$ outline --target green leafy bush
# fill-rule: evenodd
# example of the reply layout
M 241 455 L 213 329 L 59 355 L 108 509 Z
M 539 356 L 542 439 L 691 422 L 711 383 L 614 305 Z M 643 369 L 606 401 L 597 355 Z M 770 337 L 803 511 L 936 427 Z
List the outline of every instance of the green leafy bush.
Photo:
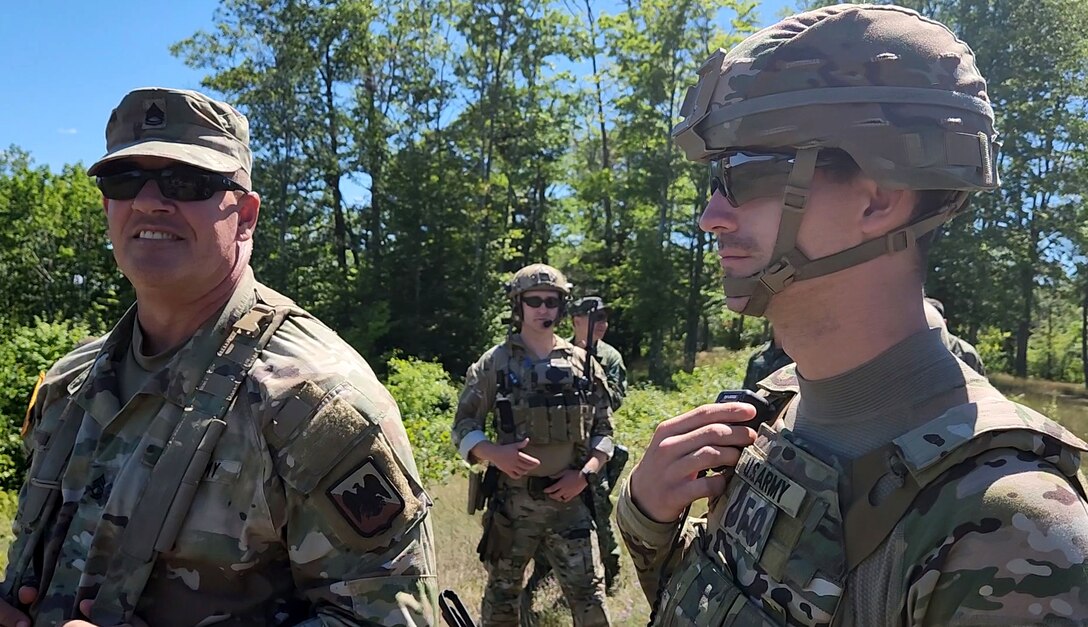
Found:
M 427 483 L 443 481 L 458 464 L 457 457 L 450 439 L 450 431 L 459 393 L 458 389 L 440 364 L 421 360 L 413 357 L 393 357 L 388 364 L 389 374 L 386 386 L 397 401 L 422 479 Z
M 20 486 L 25 468 L 25 460 L 19 435 L 26 413 L 29 398 L 39 374 L 47 369 L 58 359 L 73 349 L 77 342 L 88 335 L 88 328 L 80 324 L 66 321 L 48 323 L 37 318 L 33 324 L 22 326 L 10 326 L 0 323 L 0 489 L 17 490 Z
M 740 388 L 746 366 L 747 354 L 738 352 L 714 363 L 694 368 L 691 373 L 678 372 L 672 376 L 673 390 L 668 391 L 658 388 L 646 386 L 637 386 L 630 391 L 623 405 L 612 419 L 617 441 L 631 448 L 632 453 L 641 452 L 649 442 L 657 425 L 662 421 L 690 410 L 700 405 L 713 402 L 721 390 Z

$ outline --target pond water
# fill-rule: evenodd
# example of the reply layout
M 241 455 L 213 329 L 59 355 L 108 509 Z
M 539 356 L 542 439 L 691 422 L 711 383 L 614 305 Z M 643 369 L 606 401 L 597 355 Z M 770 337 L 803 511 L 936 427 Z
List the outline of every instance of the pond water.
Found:
M 1083 439 L 1088 441 L 1088 399 L 1078 394 L 1063 393 L 1059 391 L 1043 389 L 1029 381 L 1018 380 L 1014 382 L 992 381 L 999 389 L 1011 399 L 1028 406 L 1052 418 Z M 1081 469 L 1088 474 L 1088 454 L 1082 458 Z

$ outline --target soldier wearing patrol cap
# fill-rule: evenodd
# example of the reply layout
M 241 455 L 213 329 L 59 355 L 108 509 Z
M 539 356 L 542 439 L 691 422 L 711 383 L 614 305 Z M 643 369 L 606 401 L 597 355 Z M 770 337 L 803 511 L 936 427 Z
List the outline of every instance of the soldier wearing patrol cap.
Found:
M 1088 488 L 1078 466 L 1087 445 L 1054 422 L 1007 399 L 951 354 L 926 321 L 921 293 L 931 232 L 964 208 L 969 194 L 998 187 L 993 110 L 970 48 L 943 25 L 904 8 L 883 5 L 837 5 L 795 15 L 752 35 L 728 53 L 719 50 L 703 67 L 672 135 L 691 159 L 710 164 L 714 188 L 700 225 L 717 236 L 727 305 L 734 311 L 767 317 L 795 365 L 772 374 L 747 401 L 706 405 L 661 423 L 621 494 L 616 518 L 660 625 L 893 625 L 1082 624 L 1088 614 Z M 701 496 L 711 498 L 705 520 L 686 520 L 689 505 Z M 754 429 L 737 424 L 757 416 L 767 420 Z
M 147 87 L 126 94 L 106 125 L 107 153 L 89 169 L 101 191 L 116 263 L 135 288 L 137 302 L 109 333 L 62 358 L 46 374 L 28 414 L 31 469 L 20 494 L 0 607 L 0 624 L 198 625 L 215 623 L 252 624 L 420 625 L 436 623 L 435 566 L 429 507 L 396 404 L 365 361 L 333 332 L 287 298 L 256 281 L 249 264 L 261 200 L 251 189 L 248 120 L 231 106 L 193 91 Z
M 490 464 L 489 473 L 497 479 L 489 495 L 483 537 L 477 550 L 489 573 L 482 606 L 482 625 L 517 625 L 525 566 L 539 553 L 552 565 L 576 625 L 607 625 L 604 577 L 588 497 L 613 452 L 610 400 L 600 366 L 583 351 L 555 334 L 555 326 L 565 312 L 570 286 L 561 271 L 544 264 L 532 264 L 517 271 L 507 286 L 516 332 L 488 351 L 469 367 L 454 419 L 451 439 L 466 462 Z M 492 440 L 488 435 L 487 414 L 492 414 Z

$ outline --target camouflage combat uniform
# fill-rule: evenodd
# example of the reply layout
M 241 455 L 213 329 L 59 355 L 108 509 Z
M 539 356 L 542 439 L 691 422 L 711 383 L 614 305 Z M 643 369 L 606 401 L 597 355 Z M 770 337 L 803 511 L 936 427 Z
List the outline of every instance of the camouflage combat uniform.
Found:
M 4 587 L 9 599 L 21 584 L 40 588 L 39 602 L 28 611 L 36 625 L 53 625 L 78 616 L 77 603 L 107 589 L 118 592 L 115 601 L 155 627 L 224 623 L 259 625 L 338 624 L 420 625 L 436 623 L 436 570 L 428 512 L 431 502 L 421 485 L 397 406 L 364 360 L 327 327 L 273 291 L 256 282 L 249 270 L 227 304 L 125 402 L 118 379 L 129 352 L 137 312 L 134 306 L 109 334 L 61 359 L 48 373 L 32 411 L 30 479 L 21 491 Z M 156 547 L 143 591 L 129 589 L 131 547 L 147 532 L 134 522 L 148 512 L 147 499 L 157 496 L 156 462 L 170 454 L 171 435 L 200 411 L 183 410 L 230 329 L 258 303 L 287 315 L 255 360 L 224 418 L 225 427 L 205 469 L 194 481 L 195 496 L 187 510 L 165 522 L 178 524 L 174 541 Z M 52 492 L 41 482 L 49 448 L 62 438 L 67 423 L 74 438 L 71 458 L 59 478 L 57 507 L 28 505 L 42 502 L 35 491 Z M 205 390 L 213 397 L 219 392 L 209 383 Z
M 611 591 L 617 579 L 620 567 L 621 550 L 611 523 L 611 517 L 614 507 L 610 497 L 616 486 L 609 483 L 604 475 L 598 485 L 593 487 L 594 513 L 601 556 L 605 567 L 607 588 Z M 627 393 L 626 368 L 622 357 L 617 349 L 600 339 L 596 344 L 596 356 L 604 371 L 607 382 L 612 411 L 619 410 Z
M 1087 444 L 1044 416 L 1008 400 L 950 353 L 937 330 L 918 332 L 845 374 L 809 382 L 787 366 L 758 384 L 780 411 L 771 424 L 761 424 L 754 444 L 744 447 L 723 494 L 712 499 L 706 519 L 656 523 L 639 510 L 627 482 L 617 505 L 617 522 L 654 610 L 655 625 L 925 625 L 1084 624 L 1088 613 L 1088 487 L 1078 465 Z M 690 159 L 709 163 L 716 193 L 733 207 L 781 193 L 781 220 L 768 264 L 752 275 L 723 277 L 724 292 L 744 315 L 763 315 L 774 297 L 792 285 L 906 251 L 965 208 L 970 193 L 998 187 L 994 115 L 972 51 L 946 27 L 905 8 L 883 5 L 836 5 L 798 14 L 753 34 L 729 52 L 718 51 L 703 65 L 697 86 L 689 91 L 673 136 Z M 813 260 L 796 247 L 815 172 L 844 154 L 854 161 L 864 182 L 883 189 L 940 190 L 927 210 L 896 230 Z M 790 166 L 753 168 L 762 161 Z
M 785 352 L 783 348 L 773 341 L 769 341 L 758 348 L 749 359 L 742 387 L 749 390 L 756 390 L 756 384 L 781 368 L 794 362 Z
M 942 340 L 949 350 L 955 356 L 981 375 L 986 376 L 985 366 L 982 359 L 977 350 L 972 344 L 953 334 L 949 331 L 944 317 L 943 304 L 936 300 L 928 297 L 923 300 L 928 325 L 932 328 L 941 330 Z
M 622 356 L 616 348 L 602 340 L 595 342 L 596 357 L 604 371 L 608 386 L 611 405 L 613 412 L 617 411 L 623 403 L 627 393 L 627 372 Z
M 609 479 L 605 473 L 601 473 L 600 480 L 596 486 L 591 486 L 594 503 L 593 513 L 599 549 L 605 572 L 606 588 L 611 595 L 616 588 L 620 569 L 621 550 L 612 525 L 611 519 L 614 506 L 610 497 L 616 486 Z M 620 408 L 626 395 L 626 367 L 618 350 L 600 339 L 595 346 L 598 361 L 604 370 L 608 386 L 610 403 L 613 413 Z M 542 553 L 538 553 L 534 558 L 534 568 L 525 588 L 527 596 L 523 603 L 523 608 L 531 607 L 531 597 L 543 580 L 551 574 L 551 568 Z M 568 338 L 569 342 L 573 343 L 573 338 Z
M 754 446 L 747 447 L 724 495 L 712 501 L 706 520 L 689 519 L 683 529 L 649 520 L 637 509 L 625 485 L 616 518 L 649 600 L 660 599 L 655 624 L 800 625 L 879 625 L 1076 624 L 1088 614 L 1088 515 L 1083 478 L 1077 476 L 1078 453 L 1088 448 L 1082 441 L 1037 413 L 1005 400 L 985 379 L 952 358 L 934 331 L 915 335 L 873 361 L 834 379 L 812 383 L 799 378 L 791 365 L 760 384 L 781 399 L 800 395 L 773 428 L 762 428 Z M 970 449 L 969 436 L 989 430 L 986 436 L 1003 440 L 990 450 Z M 877 494 L 876 506 L 854 502 L 842 485 Z M 927 484 L 912 500 L 909 489 L 919 481 Z M 944 454 L 957 461 L 946 466 L 939 462 Z M 677 547 L 670 553 L 671 542 L 678 532 Z
M 563 503 L 549 497 L 541 491 L 558 472 L 582 466 L 592 450 L 611 449 L 612 428 L 604 378 L 598 368 L 594 368 L 595 385 L 592 397 L 579 390 L 575 380 L 583 376 L 586 353 L 558 336 L 551 354 L 539 361 L 531 357 L 518 334 L 512 334 L 506 342 L 490 349 L 468 369 L 453 426 L 452 441 L 468 462 L 470 449 L 485 439 L 486 417 L 503 397 L 511 402 L 514 431 L 509 431 L 496 414 L 495 427 L 499 444 L 517 442 L 528 436 L 530 442 L 522 451 L 542 461 L 530 477 L 514 480 L 500 472 L 497 493 L 491 498 L 485 521 L 488 545 L 481 547 L 489 578 L 483 601 L 482 618 L 483 625 L 519 625 L 519 602 L 526 565 L 540 551 L 551 563 L 577 625 L 607 625 L 604 577 L 591 512 L 584 498 Z M 582 495 L 591 494 L 591 486 Z

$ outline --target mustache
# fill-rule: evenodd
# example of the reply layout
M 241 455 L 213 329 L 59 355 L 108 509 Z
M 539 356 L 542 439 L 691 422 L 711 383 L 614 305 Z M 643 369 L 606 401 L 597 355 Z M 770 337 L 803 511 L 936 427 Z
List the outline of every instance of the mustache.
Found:
M 753 238 L 735 233 L 722 233 L 717 235 L 717 244 L 719 250 L 727 249 L 733 251 L 737 251 L 751 255 L 759 251 L 759 245 Z

